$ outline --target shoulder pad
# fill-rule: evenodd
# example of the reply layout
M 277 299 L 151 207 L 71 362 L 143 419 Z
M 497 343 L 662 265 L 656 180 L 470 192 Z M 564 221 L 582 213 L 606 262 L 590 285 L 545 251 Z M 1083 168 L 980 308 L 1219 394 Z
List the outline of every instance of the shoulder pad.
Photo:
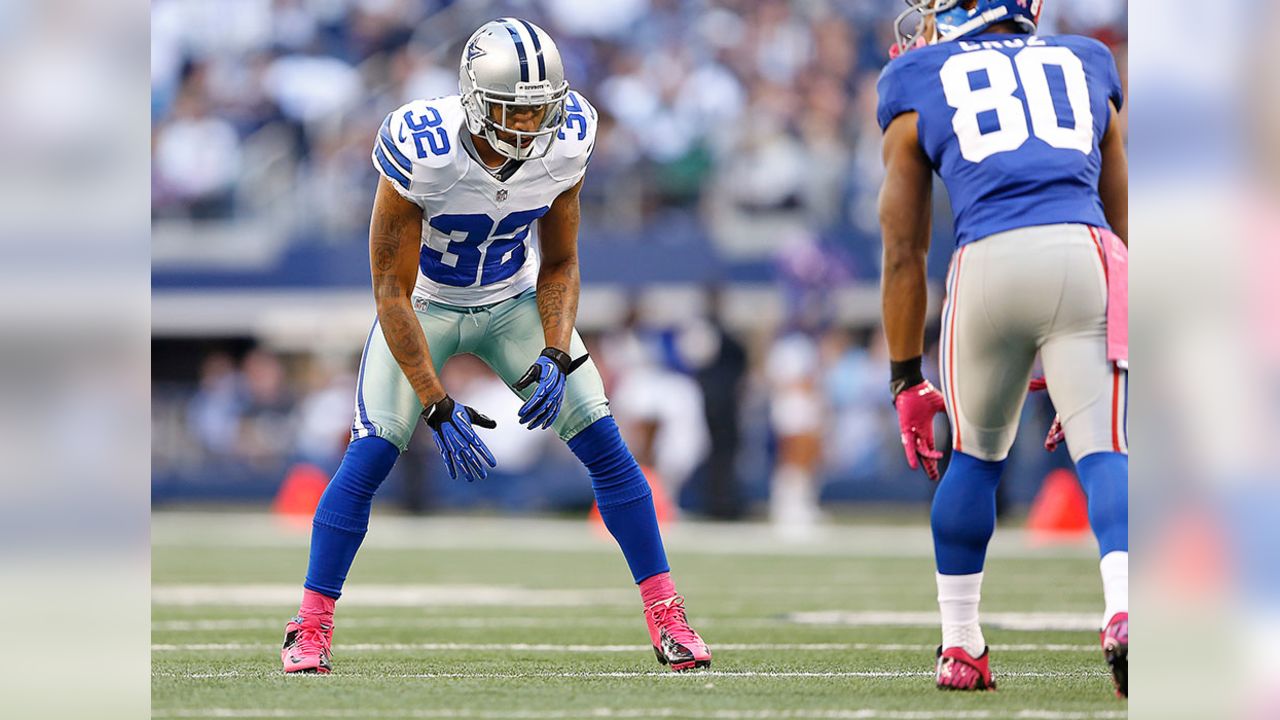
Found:
M 577 91 L 570 91 L 566 100 L 565 113 L 565 123 L 559 131 L 551 150 L 543 161 L 549 175 L 555 180 L 572 180 L 576 182 L 584 173 L 594 147 L 598 122 L 597 110 Z
M 921 72 L 920 65 L 926 51 L 936 46 L 931 46 L 910 51 L 890 61 L 882 70 L 877 83 L 877 120 L 882 132 L 887 129 L 892 120 L 899 115 L 918 110 L 919 95 L 916 76 Z
M 392 183 L 400 193 L 412 201 L 418 198 L 448 190 L 459 178 L 462 152 L 458 146 L 458 133 L 464 122 L 463 112 L 457 95 L 429 100 L 417 100 L 402 106 L 389 114 L 380 126 L 372 154 L 374 168 Z

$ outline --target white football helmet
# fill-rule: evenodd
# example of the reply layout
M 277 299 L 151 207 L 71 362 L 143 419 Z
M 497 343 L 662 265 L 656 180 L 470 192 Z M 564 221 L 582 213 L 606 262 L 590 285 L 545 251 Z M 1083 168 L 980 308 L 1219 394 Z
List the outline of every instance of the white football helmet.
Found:
M 530 22 L 516 18 L 504 18 L 484 24 L 470 37 L 463 51 L 460 64 L 460 93 L 469 131 L 475 135 L 483 136 L 496 151 L 509 158 L 523 160 L 539 158 L 548 152 L 564 121 L 564 105 L 569 88 L 558 48 L 546 32 Z M 532 130 L 519 130 L 512 126 L 512 115 L 532 112 L 536 124 Z

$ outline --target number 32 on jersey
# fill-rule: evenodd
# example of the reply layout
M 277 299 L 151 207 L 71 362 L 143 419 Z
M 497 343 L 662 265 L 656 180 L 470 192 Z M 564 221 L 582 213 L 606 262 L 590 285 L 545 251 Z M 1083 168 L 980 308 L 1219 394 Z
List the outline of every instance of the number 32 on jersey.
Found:
M 952 123 L 962 156 L 975 164 L 994 154 L 1018 149 L 1029 139 L 1031 132 L 1053 148 L 1077 150 L 1087 155 L 1093 151 L 1093 115 L 1083 63 L 1070 48 L 1059 46 L 1027 46 L 1011 58 L 992 48 L 954 55 L 940 68 L 940 77 L 947 102 L 956 111 Z M 1071 117 L 1071 127 L 1061 125 L 1049 76 L 1048 67 L 1059 68 Z M 972 77 L 985 72 L 988 82 L 985 87 L 973 88 Z M 983 129 L 983 118 L 990 119 L 993 112 L 998 129 Z M 1026 104 L 1013 93 L 1021 86 Z
M 433 231 L 425 240 L 420 253 L 420 267 L 424 275 L 436 282 L 455 287 L 484 286 L 505 280 L 515 274 L 524 264 L 526 257 L 526 242 L 532 223 L 547 213 L 549 206 L 511 213 L 497 222 L 487 214 L 443 214 L 432 217 L 428 223 Z

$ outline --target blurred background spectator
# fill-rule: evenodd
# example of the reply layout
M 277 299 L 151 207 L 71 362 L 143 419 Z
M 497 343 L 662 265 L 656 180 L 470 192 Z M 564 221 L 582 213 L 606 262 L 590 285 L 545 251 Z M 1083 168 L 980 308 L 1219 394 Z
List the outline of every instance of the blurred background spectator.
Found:
M 376 178 L 368 154 L 384 115 L 410 99 L 455 94 L 460 46 L 474 28 L 494 17 L 517 15 L 541 24 L 559 43 L 570 82 L 600 110 L 599 134 L 582 199 L 583 329 L 631 445 L 686 511 L 727 519 L 771 513 L 806 527 L 835 503 L 927 502 L 932 485 L 905 467 L 888 398 L 886 354 L 877 322 L 880 243 L 874 203 L 881 178 L 875 87 L 901 3 L 891 0 L 523 0 L 152 0 L 153 369 L 153 499 L 158 503 L 267 500 L 292 462 L 305 461 L 332 471 L 349 431 L 356 361 L 373 312 L 368 290 L 367 227 Z M 446 368 L 446 386 L 500 421 L 490 440 L 501 472 L 482 488 L 448 483 L 431 449 L 414 446 L 382 493 L 412 509 L 486 505 L 514 510 L 584 509 L 592 500 L 586 480 L 551 433 L 527 433 L 513 422 L 518 402 L 478 360 L 458 357 Z M 1125 69 L 1127 8 L 1123 0 L 1049 2 L 1041 33 L 1081 32 L 1107 41 Z M 1025 504 L 1047 470 L 1066 461 L 1038 450 L 1052 411 L 1036 396 L 1025 411 L 1034 418 L 1016 447 L 1004 505 Z M 952 246 L 946 194 L 938 192 L 930 277 L 942 278 Z

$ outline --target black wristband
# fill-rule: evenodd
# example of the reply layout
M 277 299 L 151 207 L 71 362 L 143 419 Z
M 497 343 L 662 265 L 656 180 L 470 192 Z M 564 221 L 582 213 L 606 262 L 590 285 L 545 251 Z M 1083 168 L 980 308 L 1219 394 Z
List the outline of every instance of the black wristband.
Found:
M 451 418 L 456 406 L 455 401 L 447 395 L 429 406 L 425 407 L 422 413 L 422 417 L 425 423 L 434 430 L 439 430 L 442 425 Z
M 555 362 L 563 374 L 567 375 L 571 372 L 573 360 L 569 354 L 554 347 L 546 347 L 540 355 L 546 357 Z
M 922 356 L 917 356 L 911 359 L 900 361 L 891 361 L 891 373 L 890 388 L 892 397 L 896 398 L 901 392 L 925 381 L 922 371 Z

